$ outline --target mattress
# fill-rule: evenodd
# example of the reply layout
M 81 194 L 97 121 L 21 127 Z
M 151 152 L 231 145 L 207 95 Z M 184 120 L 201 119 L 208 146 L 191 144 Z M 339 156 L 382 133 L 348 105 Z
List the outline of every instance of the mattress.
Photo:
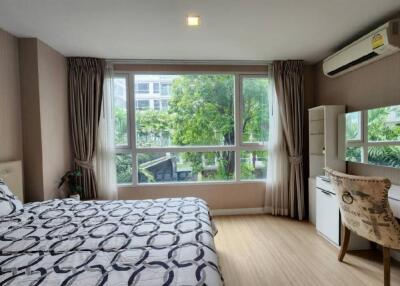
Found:
M 222 285 L 223 281 L 220 271 L 214 243 L 214 232 L 211 218 L 206 203 L 199 198 L 180 198 L 134 201 L 78 201 L 71 199 L 57 200 L 25 204 L 23 213 L 15 216 L 0 218 L 0 285 L 147 285 Z

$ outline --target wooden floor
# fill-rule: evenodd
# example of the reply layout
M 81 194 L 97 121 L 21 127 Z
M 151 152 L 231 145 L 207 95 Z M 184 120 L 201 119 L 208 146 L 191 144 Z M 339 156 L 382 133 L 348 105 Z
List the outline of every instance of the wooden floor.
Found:
M 333 285 L 337 286 L 348 285 L 354 286 L 363 285 L 383 285 L 383 269 L 381 253 L 376 250 L 351 252 L 345 255 L 344 263 L 337 262 L 338 249 L 317 234 L 314 227 L 306 222 L 300 222 L 284 218 L 262 215 L 253 215 L 249 216 L 223 216 L 214 218 L 219 231 L 215 238 L 216 246 L 219 257 L 219 261 L 225 281 L 225 286 L 258 286 L 275 285 L 279 286 L 288 285 Z M 400 263 L 392 260 L 391 286 L 400 285 Z

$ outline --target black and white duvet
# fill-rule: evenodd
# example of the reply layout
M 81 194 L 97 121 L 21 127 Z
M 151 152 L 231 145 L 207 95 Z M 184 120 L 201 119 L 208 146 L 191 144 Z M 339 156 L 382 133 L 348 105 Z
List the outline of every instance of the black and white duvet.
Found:
M 148 286 L 169 285 L 222 285 L 222 279 L 219 269 L 213 238 L 213 229 L 205 202 L 196 198 L 183 198 L 134 201 L 87 201 L 81 202 L 71 199 L 25 204 L 23 213 L 16 216 L 0 217 L 0 285 L 144 285 Z

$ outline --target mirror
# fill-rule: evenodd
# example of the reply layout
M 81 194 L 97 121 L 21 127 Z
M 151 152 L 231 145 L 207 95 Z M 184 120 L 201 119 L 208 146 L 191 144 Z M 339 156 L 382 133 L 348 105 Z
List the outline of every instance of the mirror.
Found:
M 345 155 L 346 161 L 376 165 L 396 168 L 400 168 L 400 104 L 395 106 L 381 107 L 368 110 L 346 113 L 345 118 Z

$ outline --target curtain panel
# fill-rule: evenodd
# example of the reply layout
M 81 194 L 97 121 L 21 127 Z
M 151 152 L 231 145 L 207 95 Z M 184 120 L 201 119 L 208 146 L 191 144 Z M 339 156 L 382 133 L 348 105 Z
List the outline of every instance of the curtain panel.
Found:
M 100 119 L 96 152 L 95 161 L 95 172 L 97 180 L 98 190 L 98 199 L 111 200 L 117 199 L 117 193 L 116 167 L 114 159 L 115 152 L 114 135 L 113 95 L 113 68 L 111 64 L 108 64 L 105 71 L 103 94 L 103 99 L 101 115 Z
M 267 178 L 266 183 L 265 208 L 265 212 L 275 215 L 289 216 L 289 210 L 288 179 L 289 176 L 288 169 L 288 158 L 286 149 L 286 145 L 283 133 L 275 86 L 273 75 L 273 71 L 269 72 L 271 84 L 270 85 L 270 102 L 268 111 L 269 115 L 270 137 L 269 136 L 268 147 Z
M 301 221 L 305 216 L 304 202 L 304 188 L 303 165 L 303 159 L 302 155 L 303 149 L 303 136 L 304 106 L 304 86 L 303 61 L 291 60 L 293 61 L 275 61 L 273 64 L 273 69 L 275 85 L 280 115 L 289 161 L 288 191 L 289 193 L 289 212 L 291 217 L 298 217 Z
M 67 59 L 68 67 L 68 83 L 69 105 L 71 135 L 72 139 L 74 164 L 75 168 L 81 171 L 82 175 L 79 179 L 79 183 L 83 188 L 82 199 L 96 199 L 98 196 L 97 184 L 93 164 L 93 158 L 96 150 L 96 146 L 102 101 L 105 65 L 105 61 L 101 59 L 91 58 L 79 58 L 73 57 Z

